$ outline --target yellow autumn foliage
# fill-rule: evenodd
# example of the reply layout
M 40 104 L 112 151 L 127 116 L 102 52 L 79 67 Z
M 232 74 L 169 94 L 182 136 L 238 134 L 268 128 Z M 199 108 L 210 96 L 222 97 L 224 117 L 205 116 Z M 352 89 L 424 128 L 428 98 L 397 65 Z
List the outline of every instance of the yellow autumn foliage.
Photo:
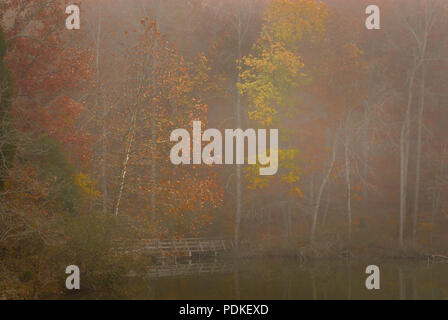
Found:
M 100 192 L 96 187 L 96 182 L 92 181 L 88 175 L 83 173 L 80 173 L 75 175 L 74 179 L 75 181 L 75 185 L 77 185 L 82 191 L 85 195 L 95 198 L 97 198 L 101 197 L 101 193 Z

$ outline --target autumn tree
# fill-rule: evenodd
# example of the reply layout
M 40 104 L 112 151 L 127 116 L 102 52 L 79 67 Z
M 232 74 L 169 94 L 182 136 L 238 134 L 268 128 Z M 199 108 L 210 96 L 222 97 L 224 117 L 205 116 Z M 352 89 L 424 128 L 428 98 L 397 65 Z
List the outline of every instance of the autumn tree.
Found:
M 35 237 L 45 239 L 58 230 L 53 223 L 62 214 L 76 214 L 81 201 L 75 179 L 77 172 L 74 168 L 74 162 L 81 168 L 87 166 L 88 154 L 88 134 L 80 128 L 79 117 L 85 107 L 77 99 L 86 85 L 89 77 L 89 52 L 71 46 L 71 37 L 65 33 L 63 2 L 57 1 L 3 1 L 0 16 L 8 50 L 2 45 L 2 56 L 11 76 L 14 90 L 5 101 L 2 94 L 2 104 L 9 101 L 12 117 L 6 122 L 9 111 L 2 108 L 2 116 L 3 124 L 14 128 L 15 157 L 10 160 L 8 177 L 4 184 L 2 200 L 2 213 L 8 217 L 2 227 L 2 239 Z M 2 80 L 6 80 L 4 70 L 2 66 Z M 2 148 L 8 146 L 2 138 Z
M 169 140 L 171 131 L 177 128 L 189 128 L 195 119 L 206 123 L 207 107 L 195 93 L 207 78 L 204 72 L 206 61 L 200 55 L 195 62 L 185 62 L 175 48 L 157 28 L 156 24 L 148 19 L 143 19 L 139 29 L 140 33 L 137 43 L 129 48 L 127 64 L 123 66 L 122 80 L 114 89 L 114 95 L 118 97 L 117 102 L 111 110 L 108 125 L 110 129 L 110 161 L 115 167 L 111 188 L 116 193 L 114 209 L 114 215 L 124 214 L 139 218 L 147 232 L 154 232 L 160 236 L 189 234 L 194 235 L 206 229 L 212 218 L 211 209 L 216 207 L 220 202 L 221 193 L 208 169 L 177 167 L 171 164 L 169 154 L 172 143 Z

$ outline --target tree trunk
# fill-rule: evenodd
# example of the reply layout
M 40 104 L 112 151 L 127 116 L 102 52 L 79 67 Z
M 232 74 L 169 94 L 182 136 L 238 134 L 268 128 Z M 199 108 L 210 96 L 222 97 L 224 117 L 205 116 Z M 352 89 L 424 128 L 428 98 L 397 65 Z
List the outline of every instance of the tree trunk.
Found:
M 368 181 L 369 175 L 369 162 L 370 146 L 371 146 L 370 139 L 370 135 L 369 133 L 370 123 L 369 106 L 370 105 L 366 104 L 364 112 L 364 124 L 363 143 L 362 141 L 364 147 L 363 152 L 363 161 L 364 161 L 362 169 L 362 177 L 364 181 Z M 368 188 L 365 186 L 363 186 L 362 191 L 362 198 L 364 211 L 364 215 L 369 214 L 368 213 L 369 207 L 369 199 Z M 360 217 L 364 220 L 364 216 Z
M 415 244 L 417 236 L 418 213 L 419 209 L 419 201 L 421 166 L 421 159 L 422 137 L 422 125 L 424 109 L 425 99 L 425 61 L 428 38 L 432 28 L 433 27 L 435 10 L 429 10 L 427 3 L 425 1 L 425 26 L 423 34 L 423 38 L 421 42 L 421 46 L 419 47 L 420 53 L 421 72 L 420 103 L 418 117 L 417 149 L 416 170 L 416 179 L 414 201 L 413 228 L 413 243 Z
M 120 185 L 115 208 L 115 215 L 118 216 L 119 210 L 120 205 L 123 192 L 127 173 L 127 169 L 130 157 L 130 153 L 132 148 L 133 141 L 135 136 L 135 128 L 136 116 L 136 112 L 135 112 L 132 119 L 132 125 L 130 131 L 130 136 L 127 148 L 125 154 L 125 158 L 123 162 L 123 166 Z
M 327 198 L 326 202 L 323 216 L 322 221 L 322 226 L 324 227 L 326 224 L 328 212 L 329 209 L 330 197 L 327 197 Z
M 351 131 L 350 128 L 350 120 L 351 122 L 350 110 L 347 111 L 346 126 L 345 139 L 344 148 L 345 164 L 346 182 L 347 210 L 348 224 L 348 228 L 349 242 L 351 239 L 351 235 L 352 231 L 351 227 L 352 223 L 351 196 L 351 186 L 350 171 L 350 167 L 351 163 L 350 162 L 349 147 Z
M 321 198 L 323 193 L 323 191 L 328 181 L 336 160 L 336 138 L 335 138 L 332 149 L 332 160 L 330 165 L 324 178 L 323 179 L 318 192 L 314 208 L 313 218 L 312 223 L 311 236 L 310 240 L 311 244 L 313 244 L 315 239 L 316 228 L 317 224 L 318 213 L 320 205 Z
M 157 187 L 157 166 L 156 143 L 156 108 L 154 103 L 153 108 L 151 116 L 151 148 L 152 152 L 151 165 L 151 191 L 152 189 L 151 198 L 151 222 L 154 223 L 156 216 L 157 195 L 156 191 Z
M 413 97 L 413 87 L 415 75 L 416 70 L 413 68 L 410 75 L 409 79 L 408 92 L 408 99 L 405 116 L 402 126 L 400 140 L 400 211 L 399 234 L 399 246 L 403 248 L 404 242 L 404 226 L 406 217 L 407 185 L 408 162 L 409 156 L 409 139 L 410 125 L 411 109 Z
M 236 163 L 236 206 L 235 223 L 234 238 L 235 244 L 238 249 L 239 245 L 240 235 L 239 236 L 242 208 L 242 165 Z M 241 111 L 241 95 L 238 89 L 236 89 L 236 103 L 235 107 L 236 127 L 238 128 L 242 128 Z M 241 59 L 242 53 L 241 54 L 242 38 L 241 11 L 238 12 L 237 31 L 238 42 L 237 47 L 237 60 Z M 241 82 L 240 81 L 240 74 L 237 70 L 237 83 Z
M 100 174 L 101 178 L 102 206 L 102 212 L 105 214 L 107 211 L 108 196 L 107 177 L 107 164 L 106 160 L 107 156 L 107 136 L 106 117 L 107 113 L 106 106 L 102 106 L 101 123 L 101 165 Z M 97 33 L 96 34 L 96 56 L 95 60 L 96 72 L 96 93 L 95 100 L 96 106 L 98 109 L 100 102 L 101 90 L 100 67 L 100 56 L 102 25 L 102 8 L 101 1 L 98 1 Z
M 437 9 L 435 3 L 428 6 L 428 2 L 424 1 L 424 28 L 420 38 L 415 30 L 409 23 L 408 26 L 416 41 L 418 46 L 418 50 L 419 54 L 411 73 L 409 81 L 408 103 L 407 107 L 405 120 L 403 124 L 400 144 L 401 162 L 401 186 L 400 190 L 401 194 L 400 199 L 400 246 L 403 246 L 403 232 L 406 210 L 407 177 L 409 158 L 410 130 L 411 115 L 412 97 L 412 93 L 415 75 L 420 66 L 422 67 L 421 95 L 419 112 L 417 158 L 415 199 L 414 200 L 413 235 L 413 242 L 416 238 L 416 234 L 418 218 L 419 183 L 420 177 L 421 149 L 421 129 L 424 104 L 425 84 L 425 61 L 427 45 L 429 36 L 434 25 Z
M 417 233 L 418 216 L 419 206 L 420 179 L 421 171 L 421 162 L 422 128 L 423 114 L 424 110 L 425 98 L 425 66 L 423 63 L 422 68 L 422 75 L 420 93 L 420 102 L 418 118 L 417 148 L 416 171 L 415 193 L 414 198 L 414 203 L 413 226 L 413 242 L 415 245 Z

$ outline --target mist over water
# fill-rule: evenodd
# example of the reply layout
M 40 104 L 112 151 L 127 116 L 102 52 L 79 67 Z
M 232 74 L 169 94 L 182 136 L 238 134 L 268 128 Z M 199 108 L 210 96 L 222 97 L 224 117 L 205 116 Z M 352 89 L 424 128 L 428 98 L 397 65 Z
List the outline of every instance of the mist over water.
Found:
M 293 259 L 272 258 L 274 259 L 251 259 L 237 262 L 221 261 L 196 261 L 197 269 L 187 263 L 184 270 L 189 270 L 193 273 L 189 275 L 167 275 L 155 277 L 149 274 L 130 277 L 117 295 L 73 295 L 69 298 L 146 299 L 169 299 L 194 300 L 198 299 L 215 300 L 227 299 L 286 300 L 356 300 L 361 299 L 371 300 L 384 299 L 388 300 L 441 299 L 448 299 L 448 268 L 443 264 L 430 264 L 414 261 L 376 261 L 381 267 L 381 290 L 367 290 L 365 286 L 366 275 L 365 269 L 369 262 L 323 261 L 306 264 L 302 264 Z M 206 272 L 212 268 L 221 270 L 214 273 Z M 170 266 L 165 266 L 168 271 Z

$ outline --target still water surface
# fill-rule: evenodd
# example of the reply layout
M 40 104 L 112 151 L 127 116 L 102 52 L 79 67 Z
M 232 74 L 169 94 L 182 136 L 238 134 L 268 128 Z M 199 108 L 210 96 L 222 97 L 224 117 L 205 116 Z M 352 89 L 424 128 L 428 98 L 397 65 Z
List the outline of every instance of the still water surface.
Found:
M 199 261 L 179 266 L 162 266 L 152 269 L 151 273 L 129 277 L 124 286 L 115 295 L 96 296 L 96 298 L 123 299 L 448 299 L 448 263 L 430 264 L 425 262 L 405 261 L 378 261 L 356 262 L 325 262 L 302 264 L 297 261 L 288 259 L 254 259 L 236 262 Z M 365 283 L 367 276 L 365 270 L 368 264 L 378 265 L 381 272 L 381 290 L 366 290 Z

